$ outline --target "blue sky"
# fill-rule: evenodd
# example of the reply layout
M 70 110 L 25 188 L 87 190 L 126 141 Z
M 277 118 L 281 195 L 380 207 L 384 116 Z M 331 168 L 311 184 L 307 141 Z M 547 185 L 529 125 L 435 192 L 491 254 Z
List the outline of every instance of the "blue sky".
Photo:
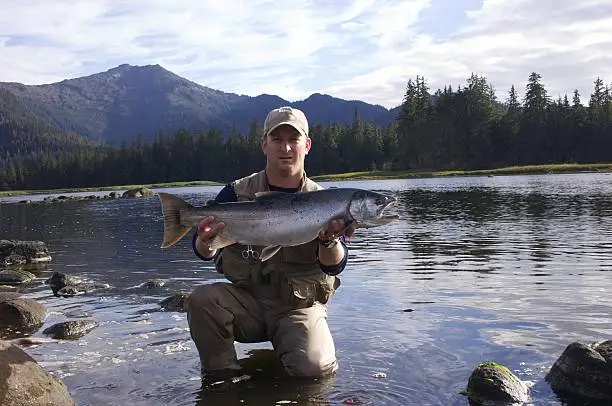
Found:
M 498 97 L 504 99 L 513 83 L 521 95 L 529 72 L 538 71 L 553 98 L 578 88 L 586 101 L 597 75 L 612 83 L 612 5 L 606 0 L 531 0 L 443 0 L 379 1 L 369 0 L 343 1 L 323 0 L 282 2 L 267 0 L 218 1 L 154 0 L 143 2 L 124 0 L 86 0 L 82 1 L 23 0 L 0 5 L 0 80 L 34 84 L 48 83 L 107 70 L 123 63 L 135 65 L 157 64 L 190 80 L 220 90 L 250 95 L 275 94 L 288 100 L 300 100 L 315 92 L 394 107 L 401 102 L 407 79 L 423 75 L 432 89 L 461 85 L 472 72 L 486 76 L 495 87 Z

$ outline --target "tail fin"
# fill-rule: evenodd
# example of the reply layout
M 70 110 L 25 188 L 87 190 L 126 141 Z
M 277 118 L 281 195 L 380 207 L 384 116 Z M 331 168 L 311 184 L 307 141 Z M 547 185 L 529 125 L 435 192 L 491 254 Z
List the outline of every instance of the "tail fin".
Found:
M 163 217 L 164 219 L 164 231 L 163 242 L 160 248 L 167 248 L 173 245 L 185 236 L 189 232 L 192 227 L 182 225 L 180 219 L 180 213 L 181 209 L 185 209 L 193 207 L 191 204 L 176 196 L 158 191 L 158 195 L 161 201 Z

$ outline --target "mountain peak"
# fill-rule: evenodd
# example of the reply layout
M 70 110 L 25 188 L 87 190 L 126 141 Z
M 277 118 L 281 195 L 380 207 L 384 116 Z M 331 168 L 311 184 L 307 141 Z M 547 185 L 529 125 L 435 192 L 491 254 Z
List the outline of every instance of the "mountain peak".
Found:
M 395 118 L 385 108 L 357 101 L 349 101 L 319 93 L 312 94 L 306 100 L 291 102 L 275 95 L 267 94 L 251 97 L 208 88 L 167 70 L 158 64 L 140 66 L 123 63 L 105 71 L 50 84 L 35 86 L 11 83 L 0 83 L 0 87 L 12 92 L 34 113 L 62 130 L 74 132 L 92 139 L 118 143 L 134 139 L 140 134 L 150 139 L 160 132 L 173 132 L 180 128 L 191 129 L 215 128 L 225 133 L 234 128 L 245 135 L 253 121 L 261 122 L 272 108 L 289 105 L 302 109 L 312 124 L 333 122 L 344 123 L 353 122 L 356 107 L 362 119 L 384 124 Z

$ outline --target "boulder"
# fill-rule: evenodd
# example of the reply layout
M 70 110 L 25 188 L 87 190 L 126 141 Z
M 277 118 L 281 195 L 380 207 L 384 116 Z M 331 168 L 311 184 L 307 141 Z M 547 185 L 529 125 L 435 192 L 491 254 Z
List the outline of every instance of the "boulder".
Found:
M 46 309 L 43 305 L 32 299 L 24 298 L 8 294 L 11 292 L 3 292 L 0 296 L 0 338 L 6 338 L 21 337 L 29 335 L 37 331 L 44 323 L 46 315 Z
M 545 378 L 555 393 L 561 397 L 568 396 L 601 400 L 612 401 L 612 340 L 608 340 L 589 344 L 577 342 L 569 344 L 553 365 Z
M 518 378 L 505 366 L 492 362 L 486 362 L 477 366 L 470 376 L 467 387 L 467 394 L 470 400 L 475 403 L 481 405 L 510 405 L 521 404 L 529 400 L 529 386 Z
M 74 406 L 75 404 L 64 384 L 57 380 L 39 366 L 34 359 L 14 344 L 0 340 L 0 405 L 7 406 Z
M 29 241 L 7 240 L 0 240 L 0 264 L 8 265 L 33 263 L 48 262 L 52 259 L 49 253 L 48 249 L 43 241 Z

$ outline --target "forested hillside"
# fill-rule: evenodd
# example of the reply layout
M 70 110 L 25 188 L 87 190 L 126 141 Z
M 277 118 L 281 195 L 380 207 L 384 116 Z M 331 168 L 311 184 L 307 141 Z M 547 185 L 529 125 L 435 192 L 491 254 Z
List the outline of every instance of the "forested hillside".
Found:
M 408 81 L 399 119 L 381 127 L 361 118 L 357 109 L 352 124 L 344 125 L 331 123 L 312 126 L 313 149 L 307 158 L 307 170 L 310 175 L 376 169 L 442 170 L 447 169 L 469 170 L 528 164 L 612 162 L 612 90 L 601 79 L 597 78 L 587 104 L 582 104 L 578 92 L 555 99 L 550 97 L 539 74 L 531 73 L 524 88 L 525 97 L 519 100 L 514 86 L 505 100 L 496 100 L 492 85 L 483 77 L 471 75 L 464 85 L 454 89 L 448 86 L 431 93 L 424 77 Z M 175 181 L 206 180 L 226 181 L 262 168 L 264 161 L 259 145 L 261 122 L 253 120 L 247 133 L 234 131 L 224 134 L 213 128 L 159 134 L 152 143 L 142 139 L 117 148 L 81 149 L 77 152 L 65 152 L 50 159 L 31 161 L 17 159 L 12 162 L 13 170 L 0 173 L 0 189 L 17 189 L 94 186 Z M 15 178 L 14 173 L 24 174 Z

